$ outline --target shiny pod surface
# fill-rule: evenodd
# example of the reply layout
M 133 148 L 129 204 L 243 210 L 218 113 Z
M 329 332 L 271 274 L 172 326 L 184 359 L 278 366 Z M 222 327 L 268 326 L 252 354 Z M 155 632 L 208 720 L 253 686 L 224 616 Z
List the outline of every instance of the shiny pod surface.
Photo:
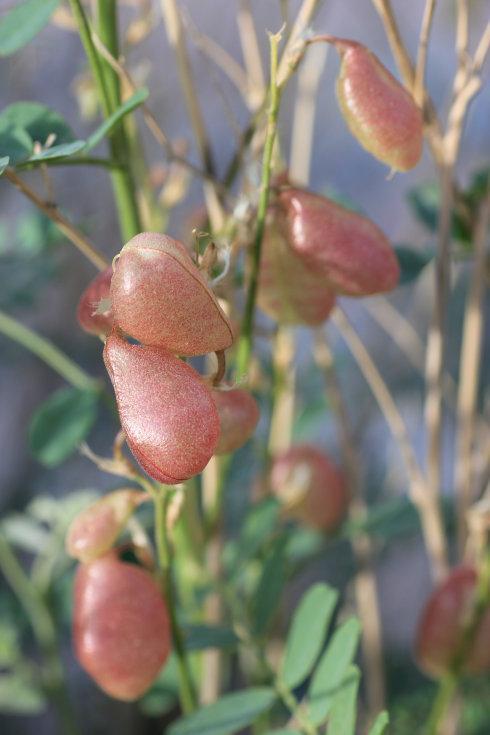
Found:
M 77 311 L 77 320 L 84 331 L 98 335 L 104 335 L 111 332 L 113 324 L 113 314 L 110 302 L 110 290 L 112 275 L 112 265 L 94 277 L 82 294 L 79 301 Z
M 241 389 L 213 389 L 212 394 L 217 408 L 220 421 L 220 435 L 215 454 L 223 454 L 236 451 L 240 447 L 250 438 L 256 427 L 260 417 L 259 407 L 255 399 L 248 391 Z
M 121 423 L 126 435 L 128 446 L 145 471 L 154 479 L 167 484 L 175 484 L 183 481 L 202 471 L 214 452 L 219 436 L 219 417 L 211 392 L 199 374 L 191 367 L 164 348 L 130 344 L 114 333 L 108 337 L 104 350 L 104 360 L 114 387 Z
M 91 505 L 76 516 L 70 525 L 66 538 L 65 547 L 68 555 L 83 562 L 90 561 L 104 554 L 111 548 L 135 509 L 144 498 L 143 492 L 132 489 L 119 489 L 108 494 Z
M 418 624 L 416 646 L 416 657 L 422 668 L 432 676 L 439 677 L 449 672 L 456 659 L 460 655 L 465 626 L 472 611 L 475 600 L 477 573 L 473 566 L 462 565 L 453 569 L 446 578 L 434 591 L 425 605 Z M 481 673 L 490 669 L 490 605 L 481 619 L 466 657 L 461 664 L 464 673 Z
M 394 251 L 384 234 L 370 219 L 346 209 L 328 198 L 292 187 L 280 191 L 279 198 L 281 208 L 286 219 L 285 228 L 290 246 L 314 271 L 327 279 L 332 289 L 341 294 L 352 296 L 363 296 L 390 291 L 396 287 L 400 273 L 398 262 Z
M 120 560 L 114 551 L 89 563 L 80 565 L 75 576 L 73 634 L 75 653 L 82 667 L 108 695 L 120 700 L 131 701 L 140 697 L 153 683 L 170 652 L 170 630 L 167 609 L 157 585 L 150 573 L 141 567 Z
M 270 475 L 270 486 L 273 493 L 280 501 L 285 515 L 300 521 L 309 526 L 326 531 L 332 531 L 339 525 L 345 514 L 348 501 L 347 489 L 342 474 L 326 454 L 311 445 L 302 444 L 293 446 L 273 458 Z
M 343 39 L 334 39 L 333 42 L 341 57 L 340 73 L 337 82 L 337 95 L 343 116 L 351 132 L 365 149 L 378 159 L 394 170 L 406 171 L 414 167 L 421 157 L 423 144 L 423 130 L 422 115 L 413 98 L 408 92 L 381 63 L 377 57 L 363 45 L 356 42 Z
M 174 353 L 185 356 L 199 355 L 226 349 L 233 343 L 233 335 L 231 325 L 201 273 L 196 267 L 183 244 L 167 236 L 156 233 L 142 233 L 130 240 L 123 248 L 115 264 L 111 287 L 111 293 L 115 322 L 122 331 L 146 345 L 162 346 Z
M 271 208 L 263 240 L 257 297 L 257 303 L 264 313 L 284 325 L 296 325 L 305 324 L 311 326 L 317 326 L 325 321 L 335 305 L 335 296 L 325 276 L 319 274 L 305 264 L 290 247 L 283 231 L 283 216 L 277 208 Z

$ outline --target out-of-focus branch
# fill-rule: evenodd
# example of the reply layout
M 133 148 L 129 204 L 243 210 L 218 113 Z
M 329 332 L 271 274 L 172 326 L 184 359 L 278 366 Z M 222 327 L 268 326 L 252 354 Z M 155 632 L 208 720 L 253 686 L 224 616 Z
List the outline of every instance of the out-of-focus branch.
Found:
M 429 38 L 436 4 L 436 0 L 426 0 L 420 35 L 414 81 L 413 93 L 415 101 L 419 106 L 423 106 L 424 98 L 425 74 Z

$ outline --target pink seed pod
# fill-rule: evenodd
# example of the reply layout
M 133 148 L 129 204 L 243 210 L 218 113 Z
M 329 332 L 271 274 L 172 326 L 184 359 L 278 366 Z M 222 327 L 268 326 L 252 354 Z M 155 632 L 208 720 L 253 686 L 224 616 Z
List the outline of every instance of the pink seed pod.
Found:
M 117 552 L 113 551 L 89 563 L 80 565 L 75 576 L 74 597 L 73 638 L 76 656 L 81 666 L 109 696 L 125 701 L 132 701 L 141 697 L 154 681 L 169 655 L 171 646 L 169 618 L 166 605 L 159 589 L 151 574 L 143 568 L 119 560 Z
M 129 448 L 142 467 L 153 479 L 168 484 L 177 484 L 201 472 L 213 454 L 219 438 L 219 416 L 210 390 L 197 372 L 164 348 L 130 344 L 113 332 L 108 338 L 104 350 L 104 360 L 113 384 L 120 417 Z
M 394 251 L 384 234 L 371 220 L 347 209 L 327 198 L 304 190 L 291 187 L 279 192 L 279 202 L 286 220 L 285 229 L 291 249 L 316 273 L 326 278 L 334 291 L 349 296 L 364 296 L 387 292 L 395 288 L 398 282 L 400 273 L 398 262 Z
M 416 657 L 422 669 L 433 677 L 438 678 L 450 672 L 455 663 L 461 665 L 462 672 L 470 674 L 482 673 L 490 669 L 490 605 L 481 618 L 466 658 L 462 661 L 455 660 L 461 655 L 465 628 L 472 613 L 475 600 L 477 573 L 474 567 L 465 564 L 454 568 L 443 582 L 434 591 L 427 601 L 419 620 L 416 639 Z
M 79 301 L 77 311 L 77 319 L 82 329 L 87 332 L 98 335 L 106 335 L 112 330 L 113 322 L 113 314 L 110 302 L 110 288 L 112 276 L 112 266 L 110 266 L 96 276 L 89 284 L 82 294 Z
M 412 169 L 418 162 L 422 154 L 423 142 L 423 124 L 421 112 L 411 95 L 381 63 L 373 53 L 360 43 L 344 39 L 331 39 L 341 57 L 340 72 L 337 81 L 336 91 L 342 114 L 352 134 L 367 151 L 394 170 L 405 171 Z
M 335 530 L 342 521 L 348 505 L 348 495 L 346 486 L 341 473 L 326 454 L 311 445 L 295 445 L 273 458 L 270 475 L 270 487 L 274 495 L 280 500 L 285 516 L 298 520 L 308 526 L 328 532 Z
M 277 207 L 269 209 L 268 221 L 263 239 L 257 298 L 258 306 L 270 317 L 284 325 L 296 325 L 305 324 L 311 326 L 316 326 L 324 322 L 335 305 L 335 297 L 326 278 L 312 270 L 295 253 L 289 245 L 283 232 L 284 218 Z
M 131 239 L 123 248 L 116 262 L 111 285 L 111 294 L 115 323 L 122 331 L 146 345 L 162 346 L 174 353 L 185 356 L 197 355 L 224 350 L 233 343 L 233 335 L 231 325 L 201 273 L 194 264 L 183 244 L 165 235 L 154 233 L 142 233 Z
M 82 562 L 88 562 L 106 553 L 112 546 L 124 528 L 136 508 L 145 498 L 144 494 L 140 491 L 132 489 L 119 489 L 108 494 L 94 503 L 77 515 L 70 525 L 65 542 L 66 553 Z
M 216 405 L 220 421 L 220 437 L 214 453 L 219 455 L 234 452 L 250 438 L 256 427 L 260 417 L 259 407 L 253 396 L 244 389 L 213 389 L 212 395 Z

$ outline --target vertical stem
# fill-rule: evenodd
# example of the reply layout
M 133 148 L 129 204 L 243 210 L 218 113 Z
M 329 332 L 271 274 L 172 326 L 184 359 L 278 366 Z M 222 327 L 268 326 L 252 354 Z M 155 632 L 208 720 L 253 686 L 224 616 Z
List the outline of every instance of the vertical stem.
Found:
M 41 595 L 19 563 L 4 535 L 0 532 L 0 570 L 16 596 L 28 619 L 40 651 L 43 657 L 46 673 L 45 687 L 48 696 L 55 706 L 63 725 L 64 732 L 68 735 L 78 735 L 78 730 L 64 684 L 65 676 L 58 648 L 58 643 L 55 623 Z
M 439 687 L 429 718 L 426 730 L 424 735 L 441 735 L 441 729 L 444 723 L 448 709 L 453 699 L 457 685 L 457 679 L 453 674 L 448 674 L 440 682 Z
M 425 73 L 429 39 L 432 22 L 436 5 L 436 0 L 426 0 L 420 36 L 415 73 L 414 86 L 413 92 L 416 103 L 421 107 L 424 101 L 425 79 Z
M 184 713 L 192 712 L 196 707 L 196 695 L 188 660 L 185 650 L 182 634 L 177 618 L 173 573 L 172 546 L 168 537 L 168 532 L 166 520 L 169 497 L 168 488 L 157 487 L 152 493 L 155 509 L 155 537 L 157 553 L 161 576 L 161 582 L 168 608 L 174 649 L 177 659 L 179 674 L 179 694 L 182 709 Z
M 112 158 L 126 164 L 126 168 L 111 171 L 111 176 L 117 208 L 122 237 L 126 241 L 141 231 L 141 227 L 133 182 L 128 166 L 126 141 L 121 123 L 112 132 L 109 139 Z M 108 117 L 114 110 L 113 101 L 119 99 L 119 93 L 109 75 L 108 67 L 99 55 L 93 42 L 91 29 L 86 15 L 80 0 L 69 0 L 73 14 L 77 23 L 79 32 L 97 88 L 104 116 Z M 113 51 L 108 44 L 115 42 L 117 47 L 117 31 L 116 0 L 101 0 L 100 4 L 102 8 L 99 31 L 105 44 Z
M 366 673 L 365 677 L 368 707 L 370 717 L 374 716 L 385 707 L 385 676 L 383 659 L 381 623 L 376 581 L 374 570 L 374 549 L 370 538 L 366 533 L 355 538 L 352 545 L 358 568 L 355 578 L 355 590 L 357 610 L 362 624 L 362 650 Z M 347 411 L 332 353 L 325 333 L 318 331 L 315 349 L 315 359 L 324 373 L 328 396 L 336 416 L 344 466 L 350 495 L 349 512 L 350 518 L 358 522 L 367 515 L 367 506 L 362 495 L 360 476 L 360 459 L 353 440 Z
M 273 149 L 277 130 L 277 123 L 281 93 L 276 81 L 277 75 L 279 34 L 271 35 L 269 36 L 270 44 L 270 66 L 271 70 L 270 85 L 270 102 L 268 114 L 266 137 L 264 146 L 260 192 L 255 235 L 252 253 L 252 265 L 241 332 L 237 350 L 236 367 L 236 373 L 238 381 L 245 376 L 248 369 L 252 351 L 255 304 L 258 284 L 262 242 L 264 233 L 269 196 Z

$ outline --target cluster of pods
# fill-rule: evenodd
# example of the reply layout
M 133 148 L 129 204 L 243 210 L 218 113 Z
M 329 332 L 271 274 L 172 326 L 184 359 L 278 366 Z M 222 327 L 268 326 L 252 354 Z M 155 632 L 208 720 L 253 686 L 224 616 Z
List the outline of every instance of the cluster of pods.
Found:
M 77 317 L 82 328 L 105 339 L 104 359 L 115 393 L 120 418 L 129 448 L 145 472 L 156 481 L 173 486 L 203 471 L 212 456 L 235 451 L 250 438 L 259 420 L 259 407 L 247 390 L 214 385 L 181 358 L 224 352 L 233 344 L 233 327 L 185 245 L 161 233 L 142 233 L 126 244 L 109 268 L 93 280 L 80 299 Z M 133 512 L 147 497 L 135 489 L 120 489 L 105 496 L 75 519 L 67 537 L 67 552 L 81 562 L 75 578 L 74 639 L 78 661 L 106 693 L 120 700 L 135 700 L 152 684 L 170 651 L 170 625 L 165 601 L 148 559 L 139 558 L 139 566 L 124 560 L 124 549 L 114 545 Z M 281 324 L 319 325 L 330 315 L 338 295 L 361 297 L 393 290 L 400 279 L 397 258 L 385 235 L 373 222 L 327 198 L 294 186 L 282 175 L 273 185 L 263 241 L 257 298 L 261 310 Z M 342 57 L 337 86 L 339 106 L 351 132 L 369 152 L 395 170 L 405 171 L 416 165 L 422 153 L 422 116 L 413 99 L 368 49 L 356 42 L 326 36 Z M 345 515 L 349 496 L 342 474 L 327 455 L 310 445 L 296 445 L 271 459 L 269 490 L 279 499 L 285 516 L 323 531 L 334 531 Z M 429 601 L 420 621 L 417 646 L 419 662 L 430 674 L 440 677 L 455 665 L 465 634 L 465 618 L 478 582 L 475 569 L 466 566 L 455 569 Z M 490 614 L 489 610 L 481 618 L 472 649 L 461 664 L 470 673 L 490 667 Z

